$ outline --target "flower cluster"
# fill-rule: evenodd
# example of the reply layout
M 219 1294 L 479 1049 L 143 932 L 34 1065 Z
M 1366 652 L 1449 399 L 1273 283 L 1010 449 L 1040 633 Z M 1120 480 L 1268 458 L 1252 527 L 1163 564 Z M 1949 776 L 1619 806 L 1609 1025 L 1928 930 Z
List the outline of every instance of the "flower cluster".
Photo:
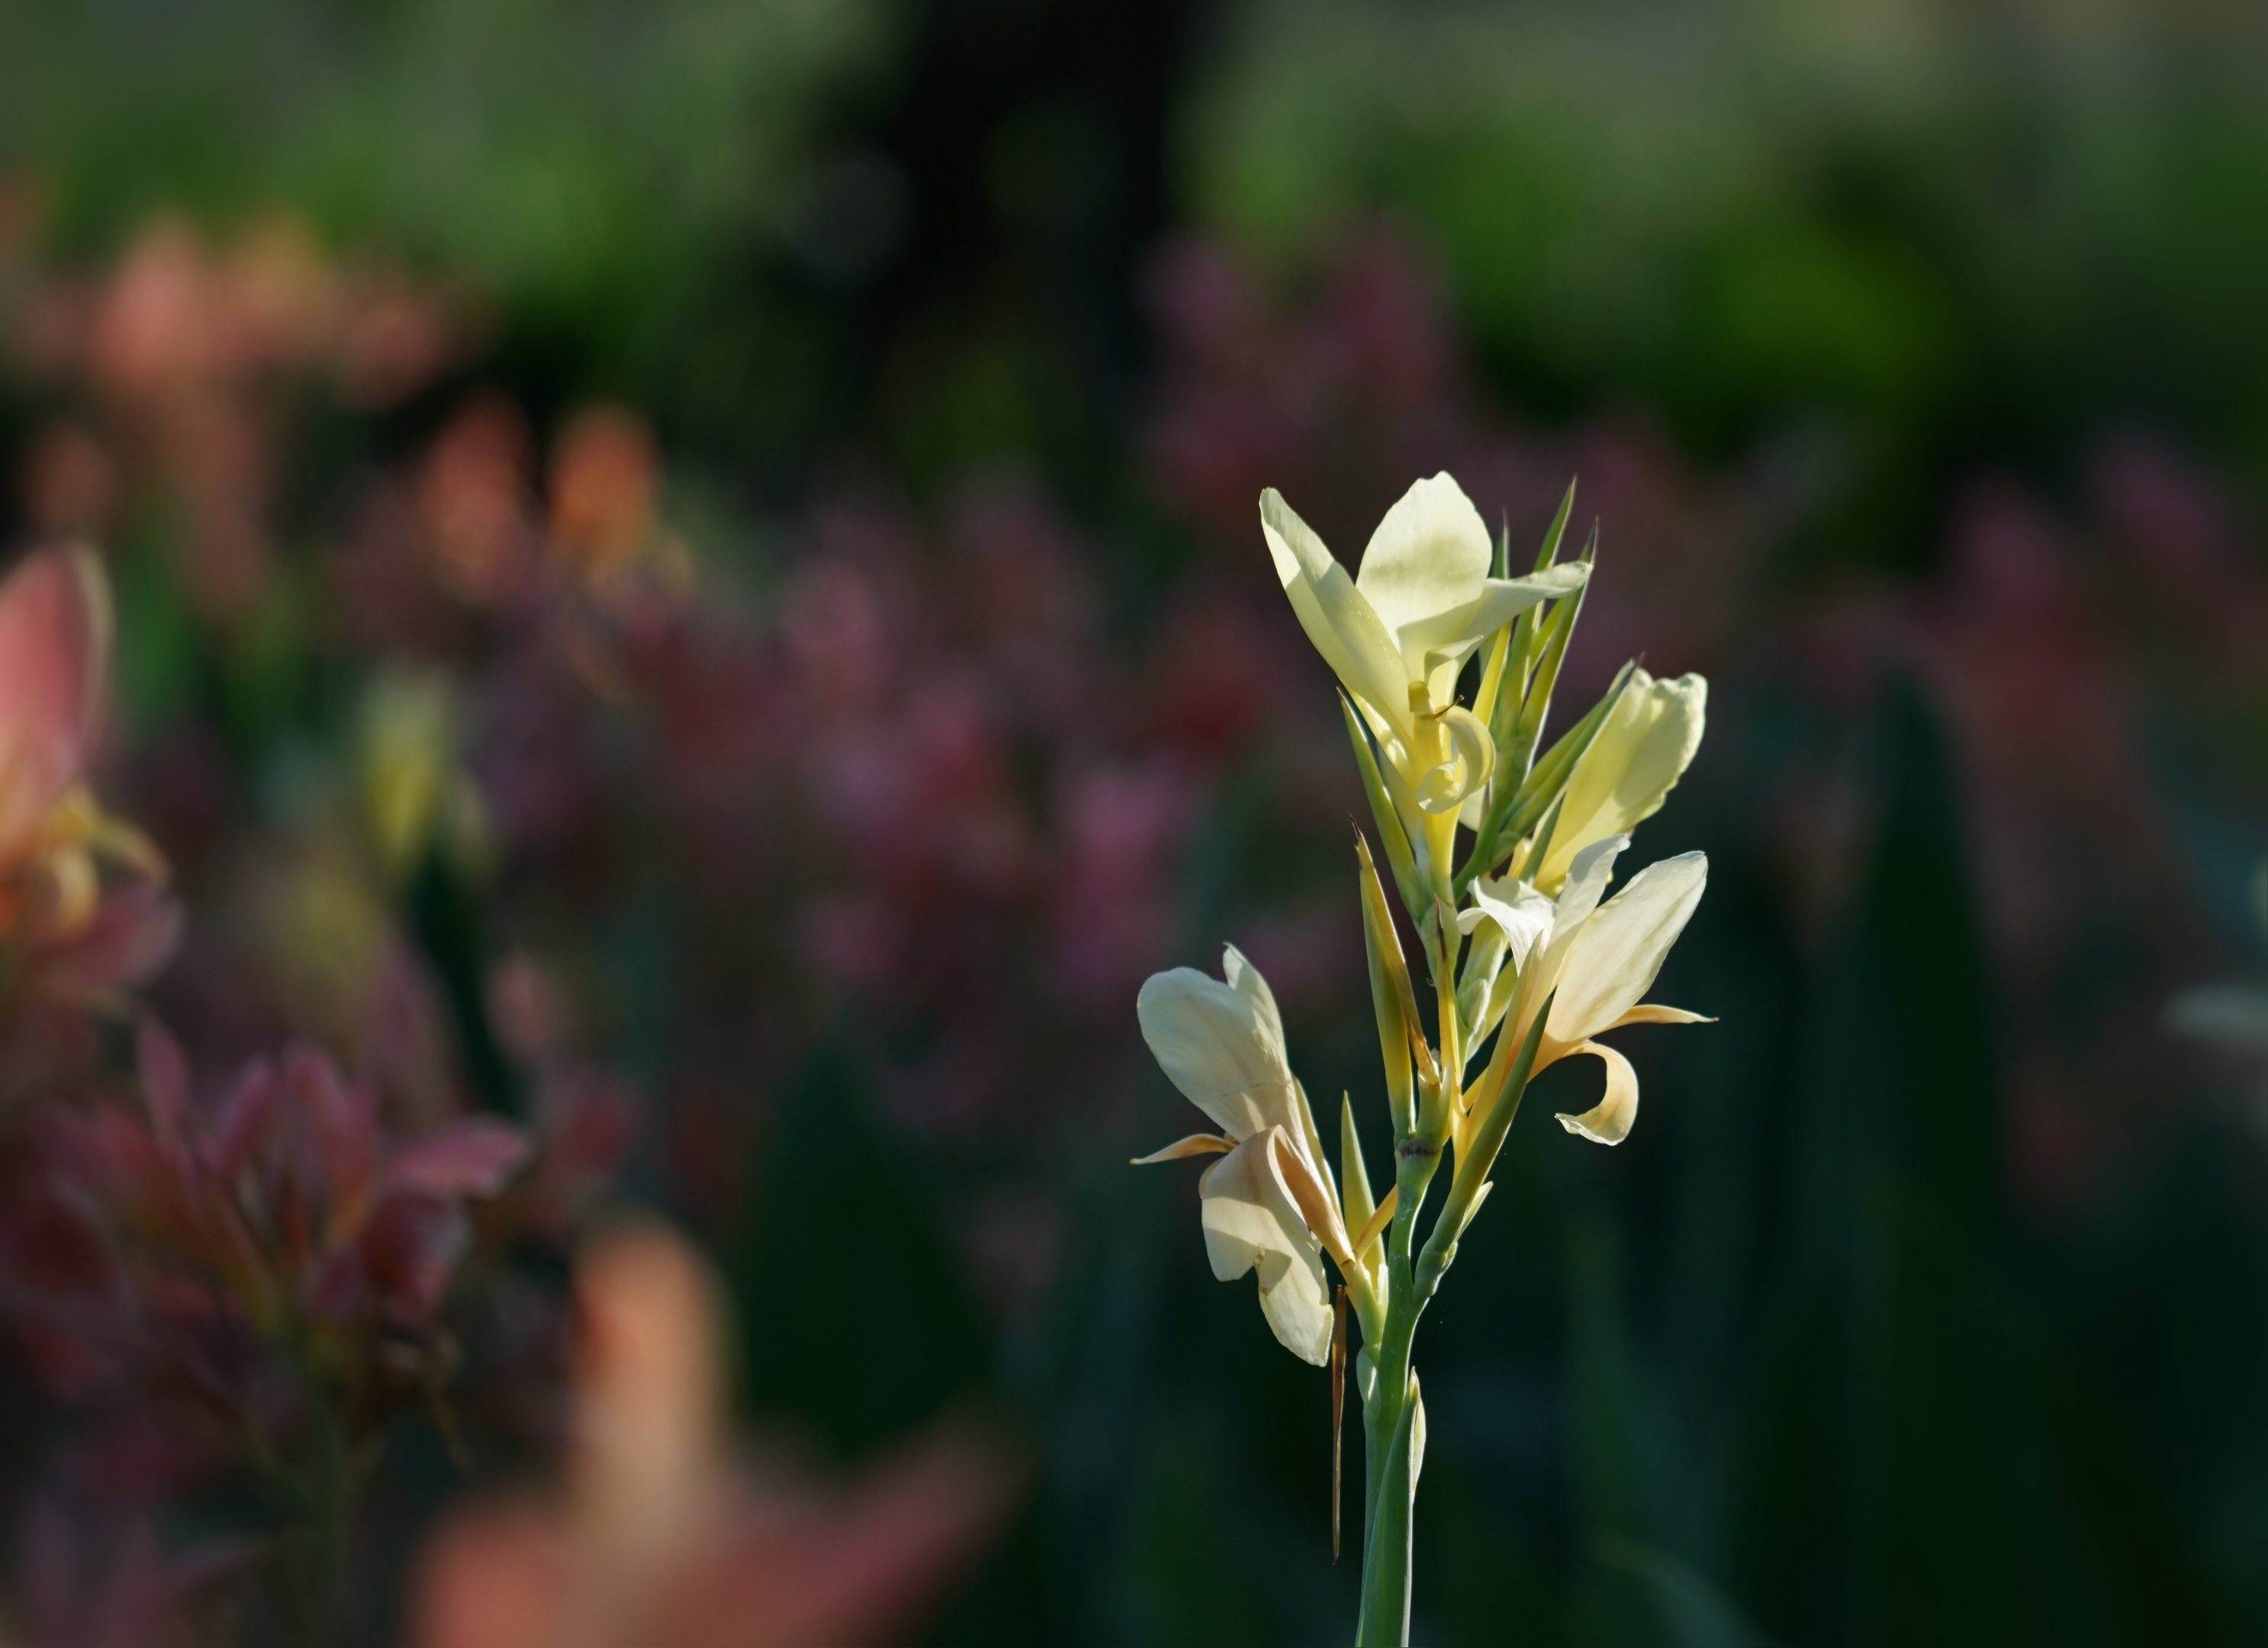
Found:
M 1607 1070 L 1604 1096 L 1589 1110 L 1558 1117 L 1569 1132 L 1609 1145 L 1626 1138 L 1637 1116 L 1639 1084 L 1626 1057 L 1594 1038 L 1630 1023 L 1697 1023 L 1701 1015 L 1643 1001 L 1704 892 L 1706 858 L 1692 852 L 1654 864 L 1606 897 L 1616 859 L 1693 759 L 1703 729 L 1706 686 L 1697 675 L 1659 682 L 1631 665 L 1598 703 L 1546 748 L 1541 734 L 1595 553 L 1560 558 L 1572 487 L 1531 572 L 1507 577 L 1508 543 L 1494 546 L 1464 492 L 1445 473 L 1415 484 L 1378 526 L 1352 578 L 1274 490 L 1262 494 L 1261 520 L 1280 581 L 1307 636 L 1338 678 L 1347 731 L 1387 859 L 1434 989 L 1430 1027 L 1368 843 L 1358 834 L 1359 881 L 1394 1146 L 1395 1180 L 1382 1201 L 1373 1195 L 1351 1099 L 1343 1100 L 1336 1176 L 1305 1091 L 1291 1070 L 1277 1005 L 1265 981 L 1233 946 L 1219 981 L 1184 967 L 1151 977 L 1137 1004 L 1144 1035 L 1166 1073 L 1221 1129 L 1171 1144 L 1145 1162 L 1219 1151 L 1198 1186 L 1208 1255 L 1223 1281 L 1256 1272 L 1262 1309 L 1279 1342 L 1311 1364 L 1340 1365 L 1349 1307 L 1364 1335 L 1357 1371 L 1369 1442 L 1362 1642 L 1407 1640 L 1410 1505 L 1424 1449 L 1424 1409 L 1410 1355 L 1415 1327 L 1478 1206 L 1528 1080 L 1574 1054 L 1597 1057 Z M 1452 1164 L 1449 1192 L 1421 1248 L 1415 1219 L 1443 1158 Z

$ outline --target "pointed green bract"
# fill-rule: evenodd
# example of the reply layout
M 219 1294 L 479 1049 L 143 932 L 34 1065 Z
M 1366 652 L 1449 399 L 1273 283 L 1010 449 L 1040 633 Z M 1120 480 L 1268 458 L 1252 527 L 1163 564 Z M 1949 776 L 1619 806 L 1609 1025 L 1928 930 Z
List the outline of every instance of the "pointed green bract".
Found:
M 1350 1096 L 1343 1093 L 1341 1153 L 1339 1167 L 1343 1214 L 1350 1232 L 1359 1232 L 1367 1225 L 1376 1208 L 1360 1144 L 1358 1128 Z
M 1382 772 L 1372 732 L 1348 695 L 1342 691 L 1339 700 L 1366 792 L 1404 906 L 1414 913 L 1425 901 L 1424 889 L 1431 878 L 1428 866 L 1420 863 L 1418 854 L 1423 853 L 1422 835 L 1415 847 Z
M 1402 949 L 1366 844 L 1358 831 L 1359 876 L 1366 949 L 1390 1109 L 1397 1141 L 1410 1136 L 1416 1126 L 1410 1063 L 1424 1045 L 1413 992 Z

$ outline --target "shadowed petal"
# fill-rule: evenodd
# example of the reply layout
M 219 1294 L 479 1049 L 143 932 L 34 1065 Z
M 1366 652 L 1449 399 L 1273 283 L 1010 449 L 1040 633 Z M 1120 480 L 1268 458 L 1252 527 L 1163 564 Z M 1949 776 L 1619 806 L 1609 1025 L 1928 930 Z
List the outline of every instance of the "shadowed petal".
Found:
M 1225 951 L 1224 967 L 1236 982 L 1224 982 L 1187 967 L 1157 974 L 1145 982 L 1138 998 L 1138 1014 L 1145 1041 L 1169 1078 L 1229 1136 L 1241 1141 L 1278 1124 L 1296 1124 L 1281 1027 L 1271 994 L 1256 971 L 1232 947 Z
M 1200 1184 L 1201 1216 L 1208 1255 L 1217 1279 L 1230 1281 L 1256 1270 L 1262 1309 L 1278 1341 L 1303 1359 L 1320 1367 L 1327 1361 L 1332 1320 L 1330 1296 L 1319 1244 L 1293 1202 L 1273 1159 L 1274 1129 L 1248 1138 L 1208 1169 Z

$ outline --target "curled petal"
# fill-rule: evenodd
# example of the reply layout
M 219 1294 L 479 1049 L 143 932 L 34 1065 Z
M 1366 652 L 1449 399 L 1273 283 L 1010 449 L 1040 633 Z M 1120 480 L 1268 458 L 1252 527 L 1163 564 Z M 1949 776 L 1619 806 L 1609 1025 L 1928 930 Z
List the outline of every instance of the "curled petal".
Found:
M 1527 883 L 1510 879 L 1493 880 L 1477 879 L 1470 890 L 1471 906 L 1457 915 L 1459 931 L 1470 934 L 1484 922 L 1492 922 L 1506 934 L 1506 964 L 1515 968 L 1524 966 L 1537 943 L 1551 927 L 1556 913 L 1554 903 Z
M 1278 1340 L 1304 1360 L 1320 1367 L 1327 1362 L 1333 1313 L 1320 1245 L 1293 1202 L 1275 1162 L 1272 1130 L 1245 1140 L 1208 1169 L 1200 1182 L 1201 1216 L 1208 1256 L 1217 1279 L 1231 1282 L 1249 1271 L 1256 1272 L 1261 1308 Z
M 1557 1118 L 1567 1131 L 1602 1144 L 1614 1145 L 1625 1140 L 1635 1120 L 1638 1101 L 1638 1085 L 1633 1068 L 1619 1052 L 1596 1041 L 1586 1041 L 1569 1050 L 1572 1053 L 1596 1056 L 1606 1068 L 1606 1091 L 1599 1104 L 1580 1115 L 1560 1113 Z
M 1439 814 L 1460 809 L 1466 798 L 1484 789 L 1494 768 L 1495 747 L 1487 728 L 1467 709 L 1453 705 L 1441 715 L 1441 725 L 1449 743 L 1449 758 L 1422 775 L 1415 790 L 1418 804 L 1425 812 Z
M 1218 1135 L 1201 1133 L 1186 1137 L 1145 1157 L 1131 1159 L 1131 1166 L 1152 1165 L 1207 1153 L 1226 1153 L 1236 1148 L 1234 1142 Z
M 1344 1267 L 1351 1267 L 1355 1256 L 1334 1198 L 1312 1165 L 1283 1128 L 1271 1130 L 1271 1159 L 1307 1228 L 1329 1254 Z

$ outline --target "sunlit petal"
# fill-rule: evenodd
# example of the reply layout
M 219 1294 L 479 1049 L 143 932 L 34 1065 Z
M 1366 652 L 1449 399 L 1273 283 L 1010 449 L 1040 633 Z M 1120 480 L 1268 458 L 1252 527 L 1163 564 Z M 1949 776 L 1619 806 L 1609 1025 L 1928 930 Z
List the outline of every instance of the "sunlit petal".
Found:
M 1388 630 L 1352 580 L 1323 544 L 1272 488 L 1260 499 L 1263 530 L 1280 581 L 1311 643 L 1347 688 L 1399 731 L 1406 729 L 1409 715 L 1407 675 Z
M 1145 1156 L 1131 1159 L 1131 1166 L 1151 1165 L 1210 1153 L 1226 1153 L 1235 1148 L 1234 1142 L 1219 1135 L 1201 1133 L 1189 1136 Z
M 1560 1113 L 1557 1118 L 1567 1131 L 1602 1144 L 1614 1145 L 1625 1140 L 1635 1121 L 1638 1102 L 1638 1085 L 1634 1070 L 1617 1050 L 1594 1041 L 1585 1041 L 1570 1051 L 1598 1057 L 1606 1070 L 1606 1092 L 1598 1105 L 1580 1115 Z
M 1484 789 L 1495 765 L 1494 744 L 1485 726 L 1469 710 L 1453 705 L 1440 717 L 1449 747 L 1449 757 L 1421 776 L 1415 793 L 1420 808 L 1438 815 L 1459 808 L 1467 798 Z
M 1705 723 L 1706 681 L 1697 673 L 1661 681 L 1638 668 L 1570 776 L 1559 821 L 1550 850 L 1535 879 L 1546 892 L 1557 890 L 1578 852 L 1594 841 L 1627 831 L 1658 810 L 1697 751 Z
M 1355 585 L 1388 632 L 1395 636 L 1403 667 L 1410 680 L 1423 678 L 1428 642 L 1420 631 L 1428 622 L 1462 613 L 1480 597 L 1491 561 L 1491 537 L 1478 512 L 1453 478 L 1445 473 L 1415 482 L 1382 519 L 1365 550 Z
M 1602 1030 L 1635 1005 L 1653 984 L 1667 955 L 1700 901 L 1706 882 L 1706 855 L 1690 852 L 1646 867 L 1581 925 L 1559 971 L 1547 1032 L 1556 1041 L 1579 1042 Z

